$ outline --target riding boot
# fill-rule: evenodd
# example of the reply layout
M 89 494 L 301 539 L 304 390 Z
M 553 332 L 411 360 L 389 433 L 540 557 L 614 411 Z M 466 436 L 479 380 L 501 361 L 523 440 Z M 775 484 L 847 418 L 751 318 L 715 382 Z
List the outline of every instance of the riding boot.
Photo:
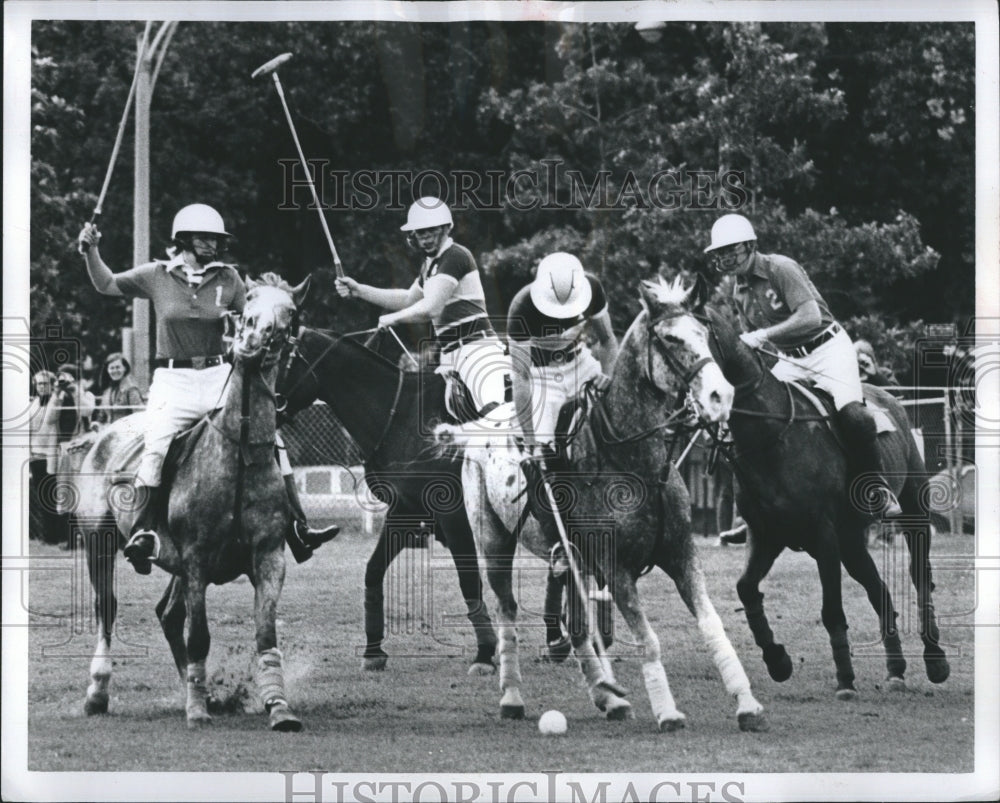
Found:
M 850 497 L 864 512 L 878 519 L 900 515 L 902 510 L 897 498 L 889 486 L 883 474 L 883 466 L 877 443 L 877 429 L 874 419 L 861 402 L 850 402 L 837 412 L 837 418 L 848 449 L 848 464 L 852 490 Z M 864 486 L 852 487 L 860 475 L 867 475 Z
M 552 544 L 550 555 L 550 572 L 553 577 L 560 577 L 568 571 L 569 565 L 555 517 L 556 513 L 552 508 L 549 496 L 545 491 L 546 473 L 543 461 L 536 457 L 528 457 L 520 462 L 527 481 L 527 497 L 531 512 L 539 523 L 548 542 Z
M 124 548 L 124 555 L 138 574 L 147 575 L 151 573 L 152 561 L 159 556 L 159 537 L 155 530 L 156 517 L 160 496 L 160 486 L 135 485 L 134 488 L 136 513 L 130 539 Z
M 286 535 L 286 541 L 289 545 L 298 563 L 308 560 L 313 550 L 336 537 L 340 531 L 340 526 L 332 525 L 322 529 L 314 529 L 309 527 L 306 516 L 302 508 L 293 474 L 283 475 L 287 497 L 294 516 L 293 532 Z M 303 547 L 308 550 L 310 554 L 304 554 Z M 299 544 L 293 544 L 293 540 L 297 540 Z

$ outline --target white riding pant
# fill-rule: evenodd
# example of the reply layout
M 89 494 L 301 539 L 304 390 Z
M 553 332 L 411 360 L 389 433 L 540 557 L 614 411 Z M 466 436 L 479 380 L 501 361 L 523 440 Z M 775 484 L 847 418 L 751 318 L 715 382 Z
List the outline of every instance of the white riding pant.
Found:
M 560 410 L 565 403 L 578 397 L 586 383 L 594 379 L 602 373 L 602 366 L 587 347 L 583 346 L 579 354 L 571 361 L 557 365 L 539 366 L 532 366 L 530 370 L 532 389 L 532 422 L 537 443 L 553 443 Z
M 783 381 L 809 381 L 832 395 L 836 409 L 840 410 L 850 402 L 863 402 L 863 395 L 854 346 L 849 336 L 841 329 L 835 336 L 804 357 L 795 357 L 783 354 L 771 370 L 773 375 Z
M 505 381 L 511 372 L 511 363 L 503 345 L 497 338 L 491 337 L 470 341 L 451 351 L 441 353 L 439 366 L 435 373 L 445 374 L 455 371 L 469 390 L 478 412 L 489 403 L 504 404 L 506 390 Z
M 188 368 L 157 368 L 154 373 L 146 410 L 146 428 L 144 434 L 144 450 L 137 470 L 136 483 L 148 486 L 160 486 L 163 462 L 174 436 L 195 423 L 208 413 L 224 406 L 229 388 L 228 380 L 232 365 L 224 364 L 199 370 Z

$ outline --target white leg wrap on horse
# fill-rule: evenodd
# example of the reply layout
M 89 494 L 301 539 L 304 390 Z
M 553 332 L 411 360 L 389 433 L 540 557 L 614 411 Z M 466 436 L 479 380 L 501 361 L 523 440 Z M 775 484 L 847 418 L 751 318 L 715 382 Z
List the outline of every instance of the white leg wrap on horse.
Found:
M 706 595 L 702 601 L 702 615 L 698 620 L 698 625 L 705 642 L 720 673 L 727 692 L 735 696 L 750 692 L 750 682 L 734 649 L 725 632 L 722 622 Z
M 659 723 L 666 719 L 676 719 L 684 717 L 677 709 L 669 684 L 663 664 L 658 659 L 642 665 L 643 677 L 653 713 Z
M 110 647 L 102 635 L 98 637 L 98 641 L 90 667 L 91 683 L 87 690 L 88 699 L 97 695 L 106 695 L 112 673 L 112 662 L 110 656 Z
M 281 652 L 276 647 L 258 654 L 255 675 L 255 681 L 260 699 L 265 709 L 269 711 L 275 704 L 287 704 L 287 698 L 285 690 Z
M 204 661 L 189 663 L 187 667 L 187 703 L 186 708 L 189 721 L 193 719 L 200 720 L 205 720 L 209 719 L 207 708 L 208 695 L 206 679 L 206 666 Z
M 523 683 L 519 667 L 517 635 L 513 628 L 508 626 L 501 626 L 500 633 L 500 687 L 502 691 L 512 688 L 517 688 Z

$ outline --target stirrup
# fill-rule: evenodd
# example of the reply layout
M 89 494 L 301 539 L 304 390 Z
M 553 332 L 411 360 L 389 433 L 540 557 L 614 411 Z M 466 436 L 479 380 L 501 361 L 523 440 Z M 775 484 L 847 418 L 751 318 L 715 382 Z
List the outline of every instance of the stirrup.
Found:
M 334 524 L 322 529 L 316 529 L 312 528 L 304 521 L 296 519 L 293 524 L 295 533 L 299 540 L 307 546 L 314 549 L 329 541 L 334 539 L 340 532 L 340 527 Z

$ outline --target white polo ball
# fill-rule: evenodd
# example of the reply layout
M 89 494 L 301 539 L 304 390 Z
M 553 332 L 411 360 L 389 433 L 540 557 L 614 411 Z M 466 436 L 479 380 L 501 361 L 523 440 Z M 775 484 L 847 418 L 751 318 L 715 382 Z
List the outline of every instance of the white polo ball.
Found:
M 543 734 L 548 735 L 561 735 L 566 733 L 567 729 L 567 721 L 564 715 L 558 710 L 550 710 L 543 713 L 539 719 L 538 724 L 539 731 Z

